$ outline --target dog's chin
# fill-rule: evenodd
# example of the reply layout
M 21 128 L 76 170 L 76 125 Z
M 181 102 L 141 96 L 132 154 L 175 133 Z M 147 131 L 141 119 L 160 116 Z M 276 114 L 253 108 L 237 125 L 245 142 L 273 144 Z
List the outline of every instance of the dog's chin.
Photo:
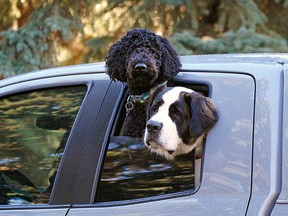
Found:
M 128 77 L 127 82 L 128 80 L 128 85 L 130 84 L 131 86 L 131 84 L 138 87 L 149 87 L 154 83 L 157 78 L 156 76 L 149 76 L 141 75 L 143 76 L 139 75 L 141 76 L 133 76 L 132 78 Z
M 157 154 L 158 155 L 166 158 L 167 160 L 172 161 L 175 159 L 176 155 L 174 151 L 173 152 L 171 155 L 167 150 L 165 150 L 162 148 L 159 147 L 154 149 L 152 148 L 150 148 L 150 151 Z
M 128 70 L 128 74 L 127 76 L 128 82 L 133 83 L 144 86 L 148 84 L 154 83 L 158 76 L 158 71 L 150 70 L 152 71 L 140 71 Z
M 155 140 L 151 139 L 146 142 L 146 146 L 150 149 L 154 149 L 154 150 L 158 148 L 159 148 L 160 145 L 155 141 Z
M 202 136 L 196 140 L 197 141 L 192 144 L 188 145 L 184 143 L 180 143 L 178 144 L 176 149 L 174 150 L 168 149 L 170 150 L 168 150 L 163 147 L 164 145 L 152 139 L 149 140 L 145 142 L 145 144 L 151 152 L 155 153 L 160 156 L 164 157 L 168 160 L 172 161 L 174 160 L 176 156 L 186 154 L 194 150 L 198 144 L 202 142 Z
M 146 142 L 146 145 L 151 152 L 155 153 L 160 156 L 164 157 L 168 160 L 174 160 L 175 156 L 177 155 L 175 151 L 176 150 L 167 150 L 162 147 L 163 146 L 162 144 L 155 141 L 156 140 L 151 139 Z

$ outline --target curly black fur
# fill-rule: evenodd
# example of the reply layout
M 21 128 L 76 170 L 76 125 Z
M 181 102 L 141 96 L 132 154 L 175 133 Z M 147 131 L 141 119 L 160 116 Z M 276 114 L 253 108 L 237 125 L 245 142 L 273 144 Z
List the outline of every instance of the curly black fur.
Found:
M 127 32 L 121 39 L 111 46 L 106 57 L 106 67 L 107 73 L 113 81 L 117 80 L 127 83 L 129 94 L 134 95 L 140 95 L 148 91 L 152 88 L 161 83 L 170 79 L 178 73 L 181 67 L 178 55 L 167 39 L 157 35 L 147 29 L 138 28 Z M 142 104 L 137 104 L 130 112 L 127 121 L 125 135 L 136 137 L 141 137 L 145 127 L 146 121 L 145 106 Z

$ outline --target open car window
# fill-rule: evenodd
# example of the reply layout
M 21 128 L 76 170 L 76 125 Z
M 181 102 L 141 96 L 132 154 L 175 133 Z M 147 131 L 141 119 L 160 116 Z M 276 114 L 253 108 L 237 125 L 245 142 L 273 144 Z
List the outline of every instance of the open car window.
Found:
M 132 138 L 127 136 L 123 136 L 123 127 L 125 120 L 125 107 L 123 103 L 117 117 L 118 122 L 116 123 L 110 139 L 102 170 L 101 179 L 98 186 L 98 190 L 95 202 L 129 201 L 141 198 L 154 197 L 184 192 L 193 193 L 198 187 L 200 183 L 200 175 L 202 152 L 202 147 L 185 155 L 177 156 L 174 161 L 169 161 L 162 157 L 150 152 L 144 144 L 142 138 Z M 183 85 L 195 89 L 207 96 L 208 94 L 208 87 L 200 84 L 194 85 Z

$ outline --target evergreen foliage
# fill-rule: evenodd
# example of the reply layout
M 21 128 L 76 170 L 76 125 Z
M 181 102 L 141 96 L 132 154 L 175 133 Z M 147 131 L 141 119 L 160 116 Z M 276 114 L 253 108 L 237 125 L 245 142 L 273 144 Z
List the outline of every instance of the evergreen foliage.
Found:
M 55 0 L 53 1 L 41 1 L 30 15 L 28 21 L 22 26 L 16 30 L 12 28 L 1 32 L 0 37 L 0 72 L 5 76 L 9 76 L 29 71 L 56 66 L 57 64 L 57 60 L 56 58 L 58 50 L 57 46 L 61 43 L 67 43 L 73 38 L 73 32 L 81 32 L 82 28 L 81 22 L 81 17 L 75 14 L 72 7 L 67 6 L 70 5 L 78 5 L 78 1 L 74 0 L 66 1 L 65 5 L 60 1 Z M 79 8 L 74 6 L 74 10 Z M 1 18 L 4 19 L 5 15 Z
M 287 52 L 287 41 L 279 37 L 275 38 L 262 34 L 257 33 L 254 29 L 248 29 L 243 27 L 239 29 L 234 31 L 229 31 L 224 34 L 223 37 L 216 39 L 209 38 L 206 40 L 201 39 L 195 36 L 194 32 L 190 31 L 186 31 L 181 33 L 175 33 L 171 39 L 176 47 L 180 55 L 202 54 L 225 53 L 272 53 L 276 51 L 279 52 Z
M 186 30 L 179 33 L 173 33 L 172 40 L 180 55 L 193 54 L 224 53 L 248 53 L 287 52 L 288 48 L 286 39 L 266 27 L 267 17 L 259 8 L 254 0 L 237 0 L 239 1 L 222 0 L 215 4 L 216 1 L 205 1 L 205 5 L 199 1 L 196 1 L 194 5 L 194 22 L 192 30 Z M 207 20 L 211 29 L 208 31 L 202 28 L 203 20 Z M 219 15 L 215 17 L 213 14 L 216 11 Z M 212 7 L 214 10 L 207 10 Z
M 201 1 L 193 0 L 159 0 L 155 1 L 135 0 L 43 0 L 36 1 L 32 0 L 3 0 L 0 10 L 0 73 L 7 77 L 13 75 L 33 70 L 61 65 L 104 60 L 108 47 L 121 37 L 129 30 L 137 27 L 148 28 L 157 33 L 169 38 L 181 55 L 194 54 L 217 53 L 262 52 L 287 52 L 288 30 L 287 26 L 288 20 L 288 0 L 273 0 L 269 1 L 257 0 L 205 0 Z

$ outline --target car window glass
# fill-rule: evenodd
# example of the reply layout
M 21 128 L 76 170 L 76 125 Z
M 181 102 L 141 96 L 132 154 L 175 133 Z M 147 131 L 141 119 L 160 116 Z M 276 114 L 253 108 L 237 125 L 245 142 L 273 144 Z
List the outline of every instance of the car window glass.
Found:
M 150 153 L 144 145 L 142 139 L 123 136 L 116 136 L 111 138 L 108 148 L 104 164 L 100 183 L 98 188 L 98 192 L 96 202 L 118 201 L 123 200 L 130 200 L 178 192 L 194 189 L 194 166 L 192 158 L 195 157 L 193 153 L 178 157 L 173 161 L 169 161 L 157 155 Z
M 29 92 L 14 95 L 0 99 L 0 178 L 0 205 L 28 204 L 48 203 L 54 181 L 64 149 L 67 140 L 71 129 L 86 92 L 86 86 L 73 86 L 67 87 L 48 89 Z

